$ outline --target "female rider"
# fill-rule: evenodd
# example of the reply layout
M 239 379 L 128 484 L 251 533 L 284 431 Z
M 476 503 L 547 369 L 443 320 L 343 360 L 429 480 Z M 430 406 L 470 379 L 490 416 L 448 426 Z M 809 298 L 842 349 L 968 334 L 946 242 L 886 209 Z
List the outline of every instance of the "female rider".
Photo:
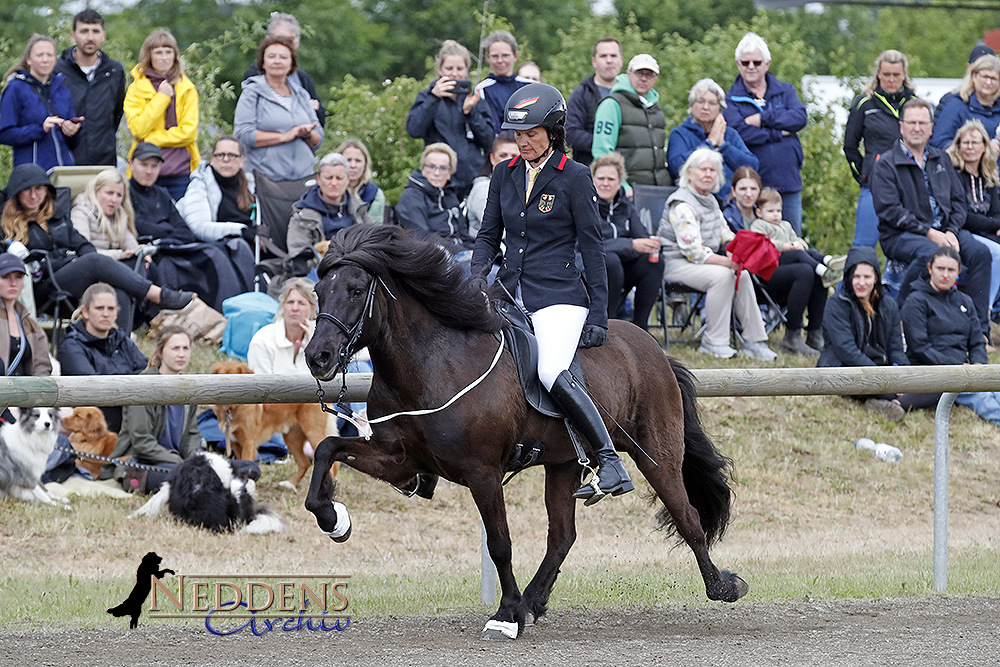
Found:
M 578 489 L 573 495 L 591 505 L 608 494 L 619 495 L 635 489 L 615 450 L 611 438 L 592 400 L 568 370 L 577 347 L 601 346 L 606 337 L 608 289 L 597 194 L 587 168 L 566 158 L 564 145 L 566 106 L 561 94 L 549 84 L 532 83 L 517 90 L 506 103 L 501 129 L 514 131 L 520 156 L 497 167 L 492 176 L 482 227 L 477 237 L 472 263 L 472 275 L 485 278 L 499 249 L 502 236 L 506 233 L 506 249 L 498 278 L 530 316 L 539 347 L 538 373 L 541 381 L 590 444 L 599 463 L 596 479 Z M 574 260 L 577 246 L 583 258 L 586 285 Z

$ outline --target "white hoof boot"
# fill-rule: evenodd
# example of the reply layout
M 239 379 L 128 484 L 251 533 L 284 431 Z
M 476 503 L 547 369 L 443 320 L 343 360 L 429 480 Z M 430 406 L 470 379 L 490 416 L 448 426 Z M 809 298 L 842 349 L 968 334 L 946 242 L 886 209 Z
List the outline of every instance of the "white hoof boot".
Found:
M 347 541 L 351 534 L 351 521 L 346 506 L 338 502 L 334 502 L 333 505 L 337 515 L 337 522 L 333 531 L 329 532 L 323 532 L 335 542 L 340 543 Z
M 517 638 L 518 632 L 518 625 L 514 622 L 504 622 L 490 619 L 485 626 L 481 638 L 484 640 L 512 640 Z

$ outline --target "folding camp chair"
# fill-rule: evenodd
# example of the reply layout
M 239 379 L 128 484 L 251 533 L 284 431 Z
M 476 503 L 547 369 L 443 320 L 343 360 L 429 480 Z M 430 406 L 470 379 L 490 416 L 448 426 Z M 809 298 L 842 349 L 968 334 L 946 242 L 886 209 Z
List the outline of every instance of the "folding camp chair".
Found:
M 77 166 L 59 166 L 53 167 L 47 172 L 52 185 L 57 188 L 67 188 L 70 193 L 70 201 L 74 200 L 100 172 L 113 167 L 109 165 L 79 165 Z
M 296 180 L 284 181 L 274 181 L 254 169 L 256 195 L 257 233 L 255 247 L 256 275 L 268 284 L 275 275 L 281 274 L 284 262 L 289 259 L 287 247 L 287 230 L 293 206 L 316 181 L 315 175 Z

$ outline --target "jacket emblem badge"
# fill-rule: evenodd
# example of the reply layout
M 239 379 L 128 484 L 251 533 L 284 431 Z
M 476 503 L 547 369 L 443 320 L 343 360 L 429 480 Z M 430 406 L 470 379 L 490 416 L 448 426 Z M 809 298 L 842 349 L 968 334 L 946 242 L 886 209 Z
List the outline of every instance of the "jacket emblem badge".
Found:
M 538 206 L 539 210 L 543 213 L 547 213 L 551 211 L 555 200 L 555 195 L 551 194 L 541 194 Z

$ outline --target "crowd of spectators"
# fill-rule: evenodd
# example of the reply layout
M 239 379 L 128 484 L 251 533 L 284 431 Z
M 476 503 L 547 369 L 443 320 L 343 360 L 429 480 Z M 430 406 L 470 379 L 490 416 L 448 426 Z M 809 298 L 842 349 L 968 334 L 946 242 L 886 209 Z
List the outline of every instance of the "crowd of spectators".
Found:
M 469 80 L 474 58 L 464 44 L 444 39 L 435 57 L 435 75 L 417 95 L 406 119 L 406 132 L 426 145 L 397 203 L 389 202 L 375 181 L 368 147 L 354 138 L 321 155 L 327 113 L 310 76 L 298 68 L 301 30 L 294 16 L 276 12 L 242 83 L 231 134 L 218 136 L 207 160 L 198 154 L 198 91 L 186 74 L 176 38 L 162 27 L 147 36 L 126 86 L 125 67 L 100 50 L 106 38 L 103 16 L 89 8 L 74 16 L 69 46 L 60 53 L 53 38 L 35 34 L 4 78 L 0 109 L 0 143 L 12 146 L 14 168 L 3 194 L 0 268 L 8 336 L 0 335 L 0 359 L 16 373 L 45 373 L 33 322 L 21 302 L 41 304 L 67 296 L 81 305 L 60 356 L 66 372 L 139 372 L 139 359 L 128 346 L 128 331 L 159 309 L 181 308 L 197 296 L 219 311 L 225 299 L 254 289 L 257 181 L 300 182 L 304 193 L 291 210 L 284 241 L 290 257 L 306 257 L 305 270 L 313 268 L 336 231 L 358 223 L 395 223 L 450 250 L 466 268 L 488 203 L 493 168 L 517 158 L 521 137 L 501 129 L 506 101 L 523 86 L 544 79 L 536 63 L 520 61 L 517 39 L 507 31 L 492 31 L 481 44 L 491 72 L 478 83 Z M 737 75 L 727 90 L 710 77 L 691 82 L 687 118 L 669 128 L 656 88 L 662 65 L 648 53 L 627 54 L 612 35 L 593 44 L 593 73 L 568 96 L 564 136 L 575 160 L 591 167 L 603 232 L 609 290 L 608 317 L 626 317 L 645 329 L 665 281 L 705 293 L 700 351 L 721 358 L 732 358 L 731 313 L 735 312 L 743 354 L 760 361 L 774 360 L 756 292 L 762 289 L 782 307 L 786 330 L 779 346 L 786 352 L 818 358 L 820 366 L 904 363 L 898 311 L 936 294 L 932 259 L 941 247 L 953 249 L 965 297 L 951 299 L 976 323 L 968 354 L 980 361 L 1000 295 L 1000 103 L 1000 60 L 986 45 L 975 46 L 961 85 L 935 107 L 916 95 L 905 54 L 889 49 L 877 57 L 870 81 L 851 104 L 842 147 L 859 191 L 852 258 L 810 248 L 802 220 L 803 150 L 798 137 L 808 119 L 794 86 L 770 74 L 771 50 L 760 36 L 748 32 L 734 48 Z M 781 254 L 776 270 L 754 280 L 725 248 L 737 232 L 762 232 Z M 107 165 L 72 202 L 53 187 L 45 170 L 68 165 Z M 643 221 L 633 200 L 639 185 L 658 187 L 665 204 L 661 220 Z M 865 397 L 866 405 L 894 419 L 917 403 L 894 396 Z M 903 267 L 903 277 L 885 289 L 875 246 Z M 116 135 L 123 117 L 133 139 L 126 156 L 116 155 Z M 9 301 L 17 272 L 32 294 Z M 187 431 L 186 416 L 177 414 L 171 437 Z M 937 344 L 910 324 L 906 338 Z M 167 367 L 184 369 L 182 344 Z M 100 360 L 110 351 L 124 351 L 114 364 Z

